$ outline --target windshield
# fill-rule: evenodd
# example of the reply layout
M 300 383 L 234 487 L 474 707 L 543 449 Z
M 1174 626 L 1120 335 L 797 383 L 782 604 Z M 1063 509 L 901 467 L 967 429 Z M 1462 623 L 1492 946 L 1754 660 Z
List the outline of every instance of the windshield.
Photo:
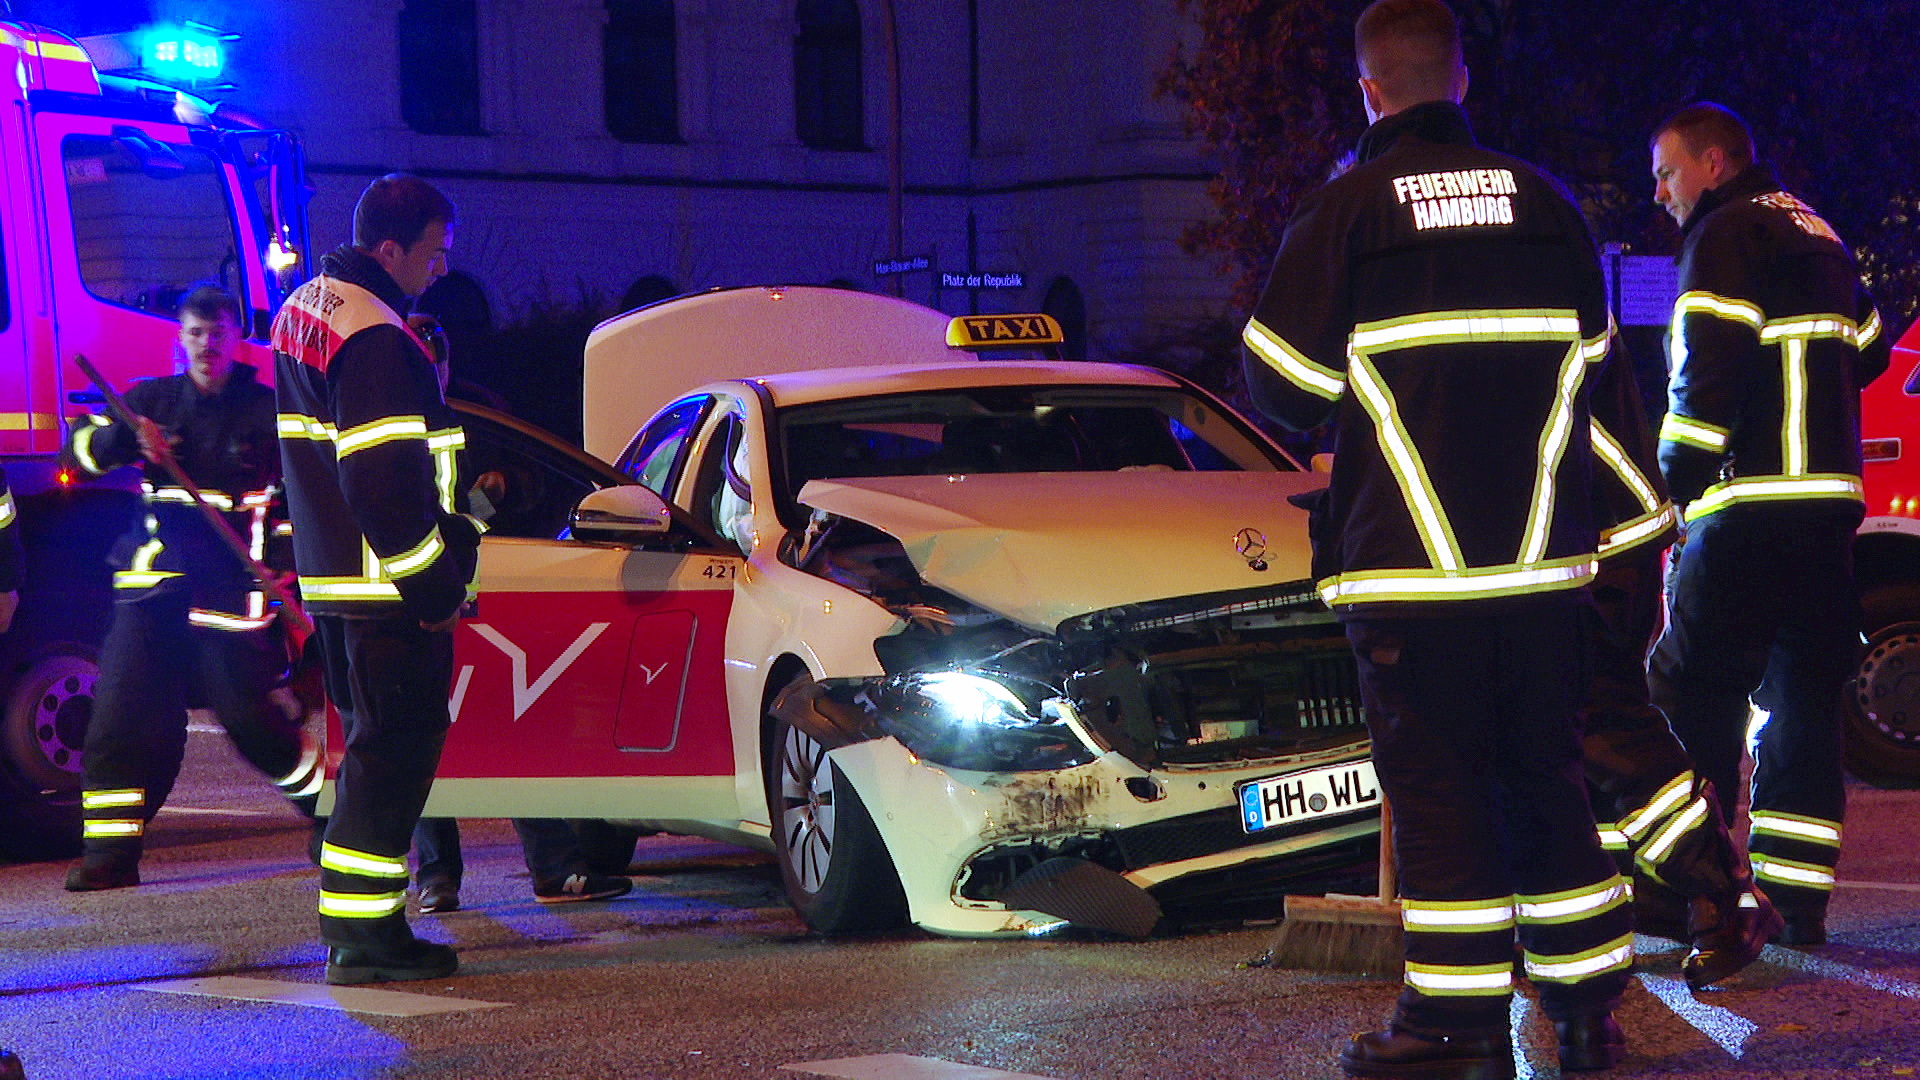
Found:
M 63 139 L 62 150 L 80 272 L 86 291 L 104 301 L 172 318 L 180 298 L 198 284 L 216 284 L 238 298 L 244 295 L 243 271 L 220 163 L 207 151 L 184 145 L 76 135 Z M 154 160 L 143 163 L 133 147 L 145 147 Z
M 779 423 L 789 492 L 796 492 L 810 479 L 917 475 L 1052 472 L 1105 472 L 1142 469 L 1169 471 L 1281 471 L 1296 466 L 1235 419 L 1194 394 L 1179 390 L 1130 387 L 1073 386 L 1069 387 L 948 389 L 796 407 L 782 411 Z

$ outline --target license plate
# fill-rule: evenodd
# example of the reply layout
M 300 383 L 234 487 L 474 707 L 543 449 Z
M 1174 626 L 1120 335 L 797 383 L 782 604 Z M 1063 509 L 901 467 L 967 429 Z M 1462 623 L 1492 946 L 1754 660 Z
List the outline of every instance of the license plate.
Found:
M 1238 788 L 1243 827 L 1249 833 L 1318 818 L 1341 814 L 1379 805 L 1380 797 L 1374 767 L 1369 759 L 1248 782 Z

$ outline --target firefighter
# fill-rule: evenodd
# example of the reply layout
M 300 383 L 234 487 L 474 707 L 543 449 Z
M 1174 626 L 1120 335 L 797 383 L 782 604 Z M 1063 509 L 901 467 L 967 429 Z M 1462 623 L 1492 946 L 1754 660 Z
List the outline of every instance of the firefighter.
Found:
M 113 549 L 113 615 L 102 650 L 93 712 L 84 741 L 82 792 L 83 858 L 66 874 L 66 890 L 103 890 L 137 885 L 144 832 L 173 788 L 185 750 L 188 707 L 209 707 L 243 758 L 271 779 L 302 813 L 311 818 L 323 775 L 317 746 L 269 695 L 287 667 L 287 651 L 260 586 L 159 459 L 169 453 L 259 561 L 267 558 L 269 537 L 277 525 L 278 457 L 272 391 L 256 381 L 255 369 L 234 359 L 242 336 L 239 305 L 229 294 L 208 285 L 189 292 L 179 307 L 179 341 L 187 359 L 184 373 L 137 383 L 124 394 L 131 424 L 101 413 L 74 423 L 66 448 L 76 466 L 94 476 L 137 461 L 143 462 L 143 506 L 133 528 Z
M 1753 697 L 1773 714 L 1758 736 L 1751 799 L 1749 846 L 1753 875 L 1785 916 L 1780 941 L 1797 945 L 1822 944 L 1844 815 L 1839 698 L 1857 648 L 1858 610 L 1852 571 L 1852 540 L 1864 512 L 1858 427 L 1858 390 L 1887 367 L 1890 347 L 1850 252 L 1823 218 L 1780 186 L 1769 167 L 1757 162 L 1745 122 L 1721 106 L 1701 102 L 1681 110 L 1661 124 L 1650 141 L 1657 200 L 1680 225 L 1679 291 L 1670 332 L 1669 410 L 1659 431 L 1659 462 L 1675 500 L 1684 507 L 1686 537 L 1671 582 L 1669 622 L 1650 659 L 1654 697 L 1706 778 L 1733 802 Z
M 1754 887 L 1745 860 L 1731 842 L 1714 785 L 1696 775 L 1691 760 L 1649 695 L 1645 660 L 1659 620 L 1663 552 L 1676 536 L 1676 515 L 1657 467 L 1655 445 L 1630 365 L 1618 355 L 1596 375 L 1591 391 L 1594 490 L 1601 524 L 1598 573 L 1590 588 L 1593 603 L 1583 608 L 1590 670 L 1581 715 L 1581 751 L 1596 810 L 1609 806 L 1613 816 L 1599 826 L 1602 842 L 1626 876 L 1631 876 L 1635 929 L 1692 942 L 1681 966 L 1689 986 L 1699 989 L 1732 975 L 1754 961 L 1782 922 L 1765 895 Z
M 1581 217 L 1557 182 L 1531 165 L 1478 147 L 1460 105 L 1467 83 L 1456 17 L 1441 0 L 1377 0 L 1360 15 L 1355 40 L 1369 127 L 1352 170 L 1304 198 L 1286 229 L 1268 282 L 1245 333 L 1248 381 L 1263 411 L 1298 431 L 1334 418 L 1336 450 L 1327 498 L 1314 538 L 1317 587 L 1344 620 L 1359 666 L 1375 765 L 1394 816 L 1406 946 L 1405 984 L 1386 1029 L 1354 1037 L 1339 1060 L 1350 1076 L 1513 1077 L 1509 1011 L 1516 927 L 1527 970 L 1558 1033 L 1563 1070 L 1605 1069 L 1624 1055 L 1624 1037 L 1612 1016 L 1633 958 L 1624 884 L 1600 845 L 1585 796 L 1574 716 L 1584 678 L 1579 610 L 1599 546 L 1590 491 L 1589 374 L 1607 361 L 1612 331 L 1598 261 Z
M 482 525 L 468 514 L 458 480 L 464 434 L 441 393 L 429 350 L 403 318 L 406 305 L 446 272 L 455 214 L 444 194 L 416 177 L 394 174 L 373 181 L 354 207 L 353 242 L 323 257 L 319 275 L 292 294 L 273 323 L 280 436 L 303 598 L 313 613 L 330 696 L 341 714 L 347 745 L 337 773 L 336 803 L 322 844 L 319 922 L 328 951 L 326 979 L 335 984 L 439 978 L 458 969 L 454 949 L 415 938 L 405 918 L 406 857 L 448 730 L 454 629 L 471 592 Z

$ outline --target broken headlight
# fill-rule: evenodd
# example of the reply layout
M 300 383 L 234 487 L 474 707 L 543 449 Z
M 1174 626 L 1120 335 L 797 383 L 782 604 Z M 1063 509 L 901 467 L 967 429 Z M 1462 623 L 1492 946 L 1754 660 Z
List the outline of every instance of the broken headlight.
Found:
M 961 671 L 907 673 L 883 680 L 868 692 L 880 728 L 923 759 L 945 767 L 978 771 L 1032 771 L 1064 768 L 1091 762 L 1095 755 L 1073 728 L 1059 719 L 1045 703 L 1054 695 L 1050 687 L 1010 678 L 997 678 Z

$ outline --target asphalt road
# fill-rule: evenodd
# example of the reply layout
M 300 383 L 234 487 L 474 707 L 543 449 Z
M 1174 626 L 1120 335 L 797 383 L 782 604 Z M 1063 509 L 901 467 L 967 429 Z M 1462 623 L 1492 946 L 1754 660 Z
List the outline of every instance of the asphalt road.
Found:
M 314 931 L 315 872 L 304 862 L 304 827 L 234 760 L 219 735 L 195 733 L 184 783 L 150 835 L 141 888 L 102 894 L 65 894 L 56 864 L 0 866 L 0 1043 L 21 1053 L 31 1080 L 387 1078 L 842 1077 L 874 1079 L 1337 1077 L 1334 1055 L 1350 1033 L 1378 1026 L 1397 989 L 1388 982 L 1242 966 L 1263 949 L 1269 928 L 1240 926 L 1137 943 L 1091 940 L 956 942 L 911 933 L 836 942 L 810 937 L 782 903 L 774 870 L 756 854 L 684 837 L 642 840 L 633 895 L 607 904 L 536 905 L 510 827 L 496 820 L 468 826 L 464 911 L 414 918 L 421 934 L 460 946 L 464 968 L 455 978 L 357 994 L 328 994 Z M 1775 948 L 1729 988 L 1687 995 L 1672 942 L 1641 937 L 1638 979 L 1620 1014 L 1632 1042 L 1630 1059 L 1607 1077 L 1915 1077 L 1920 1050 L 1920 793 L 1855 789 L 1828 948 L 1803 953 Z M 1524 1076 L 1555 1077 L 1551 1030 L 1523 998 L 1516 1001 Z

